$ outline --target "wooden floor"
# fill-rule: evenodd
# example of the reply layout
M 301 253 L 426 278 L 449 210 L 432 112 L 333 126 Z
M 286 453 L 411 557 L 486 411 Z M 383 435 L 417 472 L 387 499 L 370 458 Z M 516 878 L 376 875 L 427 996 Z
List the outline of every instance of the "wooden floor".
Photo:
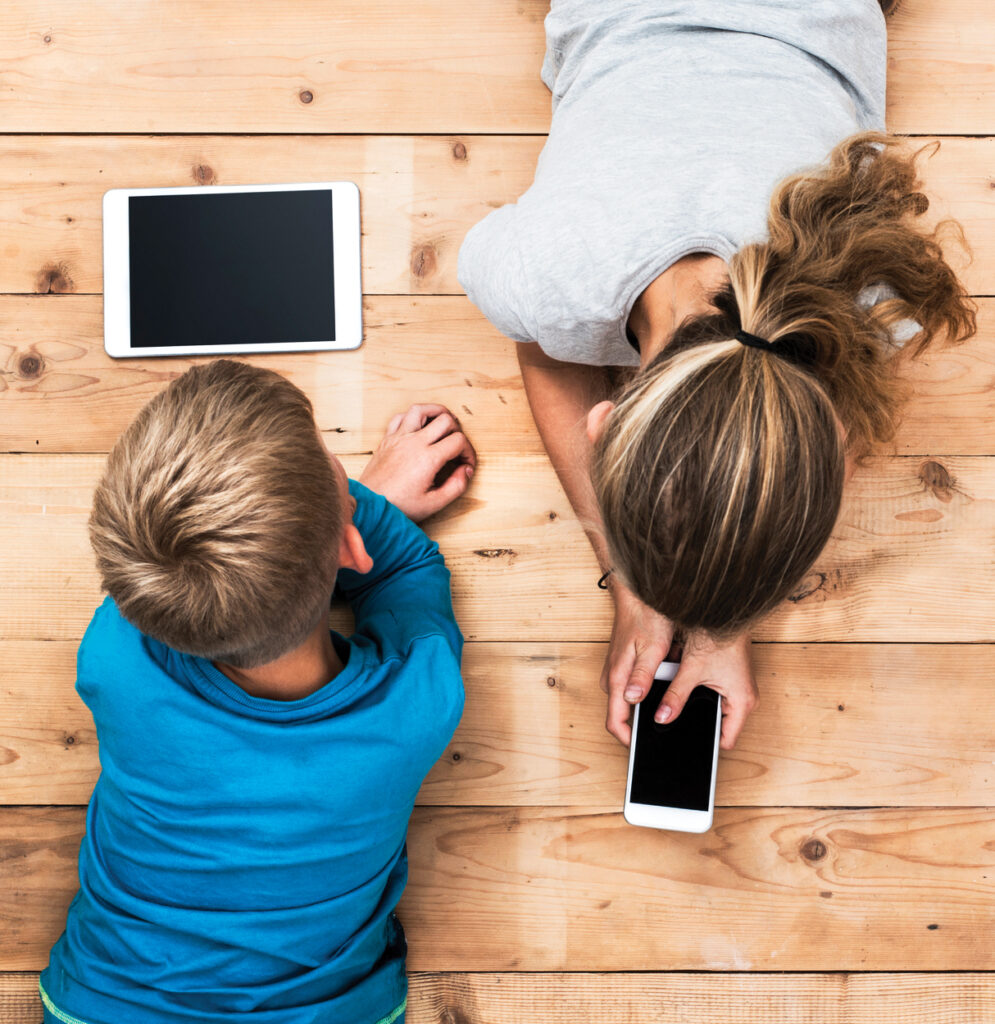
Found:
M 534 433 L 512 350 L 459 292 L 455 253 L 468 226 L 528 186 L 549 119 L 549 96 L 537 78 L 543 51 L 543 0 L 256 0 L 252 1 L 6 0 L 0 25 L 0 502 L 0 1022 L 38 1024 L 37 980 L 75 887 L 76 853 L 98 764 L 93 724 L 73 691 L 75 648 L 100 594 L 84 528 L 92 489 L 108 447 L 141 405 L 189 364 L 184 360 L 109 361 L 102 349 L 100 197 L 108 187 L 353 179 L 362 190 L 366 344 L 356 352 L 259 358 L 310 394 L 328 441 L 357 470 L 391 414 L 416 398 L 443 401 L 458 411 L 482 459 L 468 497 L 429 526 L 451 563 L 457 613 L 467 636 L 465 721 L 423 789 L 410 833 L 411 881 L 401 909 L 410 942 L 411 1024 L 687 1022 L 691 1024 L 981 1024 L 995 1020 L 993 929 L 995 734 L 995 429 L 995 13 L 989 0 L 905 0 L 890 26 L 890 128 L 943 142 L 925 170 L 937 217 L 953 214 L 964 223 L 974 262 L 953 255 L 980 304 L 981 334 L 963 348 L 932 355 L 914 370 L 917 394 L 896 443 L 858 473 L 833 541 L 797 594 L 758 631 L 756 653 L 763 700 L 735 751 L 721 758 L 715 828 L 703 837 L 628 828 L 620 817 L 626 754 L 603 730 L 604 698 L 596 686 L 610 623 L 610 601 L 593 586 L 598 569 Z

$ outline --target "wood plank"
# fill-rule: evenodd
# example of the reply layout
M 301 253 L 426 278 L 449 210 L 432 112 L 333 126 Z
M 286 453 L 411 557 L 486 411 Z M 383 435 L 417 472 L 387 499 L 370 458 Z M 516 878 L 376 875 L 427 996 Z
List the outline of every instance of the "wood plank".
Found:
M 0 65 L 4 66 L 0 127 L 4 131 L 153 132 L 542 132 L 549 122 L 549 94 L 538 77 L 544 50 L 543 18 L 549 6 L 546 0 L 467 1 L 425 0 L 407 7 L 387 0 L 342 0 L 331 7 L 290 8 L 276 0 L 258 0 L 233 19 L 221 3 L 174 0 L 164 20 L 153 7 L 96 0 L 83 7 L 55 0 L 41 12 L 31 0 L 10 0 L 5 9 L 6 30 L 0 43 Z M 888 122 L 893 130 L 909 133 L 990 133 L 995 125 L 995 105 L 990 88 L 995 21 L 985 0 L 950 0 L 940 7 L 925 0 L 907 0 L 889 26 Z
M 458 968 L 462 970 L 753 970 L 776 967 L 781 970 L 984 970 L 995 966 L 989 935 L 995 923 L 991 810 L 842 811 L 726 809 L 717 813 L 713 830 L 702 837 L 631 828 L 618 814 L 511 808 L 503 810 L 419 809 L 408 840 L 412 877 L 399 911 L 411 938 L 409 965 L 414 970 Z
M 756 645 L 755 661 L 763 698 L 734 751 L 721 753 L 716 798 L 719 806 L 979 806 L 989 799 L 992 786 L 991 724 L 995 717 L 995 647 L 984 645 L 774 645 Z M 463 720 L 453 740 L 423 786 L 417 803 L 424 806 L 610 806 L 621 802 L 626 776 L 627 753 L 603 728 L 605 700 L 598 684 L 606 644 L 470 643 L 466 648 L 463 665 L 467 699 Z M 76 642 L 2 641 L 0 663 L 5 666 L 0 693 L 0 804 L 67 804 L 87 802 L 99 771 L 96 738 L 89 712 L 74 693 Z M 954 680 L 936 702 L 937 680 Z
M 378 296 L 364 302 L 366 342 L 355 351 L 257 356 L 249 361 L 287 375 L 311 397 L 319 426 L 338 453 L 369 453 L 377 446 L 392 415 L 417 401 L 441 401 L 456 412 L 485 457 L 497 452 L 544 453 L 523 389 L 513 342 L 500 335 L 464 297 L 418 297 Z M 0 295 L 0 413 L 5 421 L 1 445 L 12 451 L 106 452 L 143 405 L 169 382 L 200 359 L 112 359 L 105 354 L 100 296 L 25 297 Z M 924 390 L 963 396 L 955 405 L 981 411 L 983 397 L 974 400 L 968 395 L 984 380 L 988 358 L 995 364 L 995 302 L 986 338 L 922 368 Z M 982 424 L 958 413 L 963 432 L 950 428 L 954 448 L 975 447 L 984 453 L 991 444 Z M 944 427 L 932 432 L 930 451 L 951 420 L 939 418 Z
M 79 883 L 77 865 L 80 840 L 85 831 L 85 808 L 10 808 L 0 811 L 0 917 L 4 939 L 0 955 L 0 970 L 39 970 L 47 964 L 49 950 L 64 928 L 66 912 Z
M 597 1020 L 598 1024 L 634 1024 L 649 1021 L 665 1024 L 881 1024 L 883 1006 L 887 1006 L 887 1024 L 988 1024 L 995 1016 L 995 977 L 978 973 L 937 974 L 797 974 L 649 973 L 604 975 L 571 973 L 489 974 L 454 974 L 413 974 L 411 980 L 407 1024 L 517 1024 L 540 1021 L 544 1024 L 575 1024 Z
M 101 206 L 102 192 L 114 187 L 171 186 L 350 179 L 361 187 L 363 286 L 366 293 L 462 293 L 456 277 L 457 251 L 467 230 L 496 206 L 515 201 L 531 184 L 543 137 L 250 137 L 206 136 L 173 138 L 24 136 L 4 138 L 4 159 L 0 165 L 0 218 L 6 225 L 0 267 L 0 293 L 99 293 L 102 289 Z M 922 164 L 928 193 L 935 199 L 932 217 L 951 216 L 962 221 L 975 260 L 968 266 L 958 245 L 948 245 L 948 253 L 972 294 L 995 294 L 995 215 L 990 186 L 995 139 L 944 139 L 936 156 Z
M 902 0 L 898 10 L 888 23 L 888 57 L 887 124 L 890 130 L 905 134 L 923 133 L 923 125 L 936 126 L 925 130 L 931 133 L 992 134 L 995 123 L 995 96 L 991 88 L 995 47 L 995 20 L 988 0 L 955 0 L 939 5 L 927 0 Z
M 339 452 L 369 452 L 376 446 L 392 414 L 418 400 L 442 401 L 458 413 L 484 459 L 496 453 L 543 453 L 524 394 L 513 343 L 499 334 L 465 298 L 452 296 L 372 296 L 365 301 L 366 342 L 360 349 L 348 352 L 259 356 L 249 361 L 285 374 L 313 400 L 318 422 Z M 196 361 L 191 359 L 110 359 L 103 350 L 101 301 L 98 296 L 71 295 L 54 297 L 0 296 L 0 405 L 5 423 L 1 443 L 8 452 L 106 452 L 148 399 Z M 978 336 L 963 346 L 939 348 L 907 368 L 915 390 L 891 450 L 904 454 L 984 455 L 993 453 L 991 420 L 995 373 L 995 299 L 981 299 Z
M 409 967 L 413 970 L 755 970 L 990 970 L 995 964 L 989 936 L 994 926 L 992 812 L 982 809 L 848 810 L 722 808 L 711 832 L 701 836 L 632 828 L 617 813 L 531 808 L 417 808 L 409 834 L 410 881 L 399 912 L 409 937 Z M 0 953 L 0 970 L 38 970 L 63 926 L 65 910 L 76 887 L 76 845 L 85 825 L 81 808 L 1 808 L 0 911 L 7 939 Z
M 601 1024 L 631 1024 L 646 1020 L 696 1024 L 880 1024 L 882 1006 L 886 1004 L 889 1024 L 988 1024 L 995 1014 L 995 978 L 986 973 L 953 973 L 891 974 L 647 973 L 605 975 L 570 973 L 414 973 L 409 976 L 407 1024 L 520 1024 L 524 1021 L 565 1024 L 596 1020 Z M 7 1024 L 39 1024 L 42 1012 L 35 973 L 0 974 L 0 1018 Z
M 257 0 L 233 17 L 225 3 L 172 0 L 167 18 L 154 8 L 108 0 L 93 0 L 82 10 L 66 0 L 54 0 L 41 12 L 32 0 L 10 0 L 0 50 L 4 75 L 0 123 L 5 131 L 151 132 L 440 132 L 470 130 L 482 132 L 544 130 L 549 118 L 549 94 L 538 77 L 544 50 L 542 20 L 549 6 L 545 0 L 464 0 L 422 0 L 411 6 L 388 0 L 339 0 L 333 5 L 289 6 L 279 0 Z
M 874 458 L 853 479 L 832 541 L 792 598 L 760 625 L 756 639 L 784 641 L 978 642 L 994 640 L 990 587 L 995 559 L 995 458 L 918 459 Z M 472 640 L 603 640 L 610 632 L 611 601 L 593 585 L 599 574 L 592 552 L 545 457 L 502 455 L 481 461 L 468 496 L 427 523 L 429 533 L 439 541 L 452 571 L 455 609 L 465 635 Z M 85 455 L 5 455 L 0 457 L 0 563 L 7 584 L 0 592 L 0 639 L 79 639 L 101 595 L 87 540 L 86 519 L 103 458 Z M 349 472 L 358 473 L 366 459 L 349 455 L 344 461 Z
M 367 293 L 462 292 L 456 280 L 456 252 L 466 230 L 490 211 L 498 195 L 500 203 L 515 198 L 530 185 L 541 138 L 305 137 L 67 137 L 27 136 L 4 138 L 4 162 L 0 163 L 0 217 L 6 225 L 0 269 L 0 292 L 99 293 L 102 289 L 102 194 L 110 188 L 352 179 L 361 190 L 363 285 Z

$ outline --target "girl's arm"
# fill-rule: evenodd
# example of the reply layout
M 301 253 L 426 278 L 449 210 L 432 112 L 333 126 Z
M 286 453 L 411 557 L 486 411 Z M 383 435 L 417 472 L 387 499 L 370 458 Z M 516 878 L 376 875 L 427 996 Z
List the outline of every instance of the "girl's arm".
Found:
M 609 378 L 605 368 L 560 362 L 545 355 L 536 343 L 520 343 L 516 346 L 524 384 L 536 424 L 557 475 L 577 516 L 586 531 L 603 573 L 611 567 L 599 512 L 589 472 L 592 445 L 586 432 L 587 414 L 592 407 L 610 396 Z M 609 589 L 615 605 L 615 620 L 609 649 L 601 678 L 601 688 L 608 693 L 607 730 L 626 745 L 632 732 L 628 721 L 632 704 L 638 703 L 648 691 L 658 664 L 667 656 L 673 637 L 673 625 L 630 593 L 613 577 L 609 577 Z
M 536 343 L 518 343 L 517 349 L 523 380 L 536 425 L 560 481 L 575 512 L 586 531 L 603 573 L 611 568 L 602 523 L 589 472 L 592 446 L 587 433 L 587 414 L 594 405 L 610 397 L 609 378 L 605 368 L 560 362 L 547 356 Z M 606 729 L 627 746 L 631 739 L 630 706 L 640 702 L 649 691 L 658 664 L 668 656 L 673 638 L 673 624 L 637 598 L 614 577 L 609 577 L 609 588 L 616 610 L 610 645 L 601 677 L 601 687 L 608 695 Z M 750 641 L 746 634 L 721 649 L 712 645 L 694 646 L 685 653 L 681 668 L 659 709 L 670 708 L 669 719 L 676 718 L 695 685 L 707 685 L 723 694 L 722 748 L 731 749 L 758 695 L 750 663 Z

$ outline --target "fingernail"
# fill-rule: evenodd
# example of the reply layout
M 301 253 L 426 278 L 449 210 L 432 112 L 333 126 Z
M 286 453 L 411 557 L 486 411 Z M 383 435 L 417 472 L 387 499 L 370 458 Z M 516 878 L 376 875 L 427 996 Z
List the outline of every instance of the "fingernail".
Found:
M 641 696 L 641 691 L 638 687 L 632 686 L 625 689 L 624 693 L 624 697 L 626 700 L 631 702 L 639 700 Z
M 474 468 L 471 466 L 467 465 L 466 470 L 466 472 L 468 477 L 472 477 L 472 476 L 474 472 Z
M 655 722 L 662 724 L 666 722 L 671 718 L 672 710 L 669 706 L 664 705 L 659 708 L 655 716 Z

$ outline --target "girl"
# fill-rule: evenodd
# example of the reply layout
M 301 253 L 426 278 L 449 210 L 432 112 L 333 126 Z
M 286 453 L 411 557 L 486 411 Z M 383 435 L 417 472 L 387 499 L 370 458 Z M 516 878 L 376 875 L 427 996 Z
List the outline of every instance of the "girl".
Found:
M 674 718 L 695 685 L 709 685 L 723 695 L 722 747 L 732 747 L 757 696 L 749 655 L 749 629 L 796 587 L 828 540 L 839 510 L 847 465 L 894 432 L 900 393 L 896 373 L 899 356 L 920 354 L 938 335 L 962 340 L 974 332 L 974 312 L 935 241 L 916 221 L 928 207 L 911 157 L 883 130 L 886 51 L 884 0 L 626 0 L 553 0 L 542 77 L 553 93 L 553 120 L 532 187 L 515 203 L 496 210 L 468 233 L 460 252 L 460 282 L 495 326 L 517 342 L 524 383 L 540 434 L 574 509 L 584 522 L 615 604 L 615 622 L 601 684 L 609 693 L 607 728 L 627 744 L 630 705 L 642 699 L 677 633 L 685 641 L 682 668 L 656 713 L 658 722 Z M 639 367 L 613 404 L 608 367 Z

